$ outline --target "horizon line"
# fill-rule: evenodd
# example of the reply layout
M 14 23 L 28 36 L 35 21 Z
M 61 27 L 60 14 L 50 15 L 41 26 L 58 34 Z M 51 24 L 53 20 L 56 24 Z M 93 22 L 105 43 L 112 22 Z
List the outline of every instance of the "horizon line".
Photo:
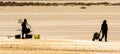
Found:
M 0 13 L 0 15 L 39 15 L 43 14 L 47 15 L 50 14 L 48 15 L 57 14 L 64 14 L 65 15 L 70 14 L 68 15 L 75 14 L 73 15 L 78 14 L 82 14 L 80 15 L 88 14 L 86 15 L 91 14 L 89 15 L 93 14 L 91 15 L 96 14 L 98 15 L 99 14 L 101 15 L 102 14 L 120 14 L 120 13 L 4 13 Z

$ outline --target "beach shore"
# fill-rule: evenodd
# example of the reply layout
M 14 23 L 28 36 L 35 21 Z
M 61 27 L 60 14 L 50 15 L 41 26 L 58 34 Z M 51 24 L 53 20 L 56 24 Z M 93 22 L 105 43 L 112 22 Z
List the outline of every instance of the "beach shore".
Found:
M 27 39 L 28 40 L 23 39 L 25 40 L 21 39 L 10 39 L 6 40 L 0 40 L 0 53 L 5 54 L 81 54 L 79 53 L 84 54 L 119 54 L 120 52 L 120 42 L 101 42 L 95 41 L 95 42 L 83 40 L 68 40 L 62 39 L 60 40 L 56 39 L 52 40 L 54 39 L 50 40 L 52 39 L 43 40 Z
M 119 37 L 120 29 L 120 7 L 118 6 L 22 6 L 24 7 L 16 6 L 11 7 L 9 6 L 1 6 L 0 9 L 0 54 L 119 54 L 120 52 L 120 35 Z M 28 21 L 28 22 L 32 27 L 32 34 L 40 34 L 40 40 L 30 39 L 18 39 L 12 38 L 17 34 L 21 34 L 21 31 L 16 31 L 17 29 L 21 29 L 21 24 L 19 23 L 18 22 L 19 19 L 24 19 L 25 17 Z M 93 34 L 100 31 L 101 23 L 102 25 L 103 20 L 107 20 L 109 30 L 108 31 L 108 42 L 99 42 L 98 41 L 92 42 Z M 8 39 L 7 36 L 14 36 Z M 86 7 L 86 9 L 81 9 L 81 7 Z
M 19 23 L 18 22 L 19 19 L 24 19 L 25 17 L 28 21 L 28 22 L 32 27 L 32 34 L 39 34 L 41 35 L 41 39 L 68 39 L 87 40 L 91 40 L 95 32 L 99 32 L 100 30 L 101 25 L 103 21 L 103 20 L 107 20 L 108 26 L 108 40 L 111 41 L 120 41 L 119 37 L 120 29 L 119 30 L 120 26 L 120 9 L 119 11 L 120 7 L 118 6 L 86 6 L 85 5 L 86 9 L 81 9 L 82 6 L 25 6 L 21 7 L 17 6 L 12 7 L 8 6 L 5 7 L 1 6 L 0 9 L 0 37 L 9 36 L 13 36 L 17 34 L 21 34 L 21 31 L 16 31 L 17 29 L 21 29 L 21 24 Z

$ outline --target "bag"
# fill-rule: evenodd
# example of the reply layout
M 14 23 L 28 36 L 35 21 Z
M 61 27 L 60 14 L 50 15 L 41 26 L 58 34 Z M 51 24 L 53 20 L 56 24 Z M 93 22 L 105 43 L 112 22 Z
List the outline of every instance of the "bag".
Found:
M 31 31 L 31 27 L 28 23 L 28 25 L 25 26 L 27 26 L 26 31 L 27 29 L 26 33 L 29 33 L 33 31 Z
M 96 32 L 95 32 L 92 40 L 95 41 L 95 39 L 99 39 L 97 40 L 101 39 L 98 37 L 100 37 L 100 33 Z
M 29 34 L 24 37 L 27 39 L 32 39 L 32 34 Z
M 30 33 L 30 28 L 27 28 L 26 31 L 26 33 Z
M 15 35 L 15 39 L 20 39 L 21 37 L 21 35 Z

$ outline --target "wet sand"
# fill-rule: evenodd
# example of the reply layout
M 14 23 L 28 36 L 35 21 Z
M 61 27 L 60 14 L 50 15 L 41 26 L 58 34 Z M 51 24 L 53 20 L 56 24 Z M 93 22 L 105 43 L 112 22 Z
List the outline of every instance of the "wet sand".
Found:
M 118 42 L 97 42 L 97 41 L 95 42 L 83 40 L 70 40 L 60 39 L 62 40 L 58 39 L 60 40 L 54 39 L 55 40 L 51 39 L 53 40 L 49 39 L 39 40 L 32 39 L 24 40 L 20 39 L 18 40 L 14 39 L 10 40 L 10 38 L 8 42 L 8 40 L 1 40 L 0 43 L 0 53 L 7 54 L 35 54 L 33 53 L 38 54 L 49 54 L 47 53 L 52 54 L 69 54 L 67 53 L 72 54 L 81 54 L 79 53 L 84 54 L 104 54 L 102 53 L 107 54 L 111 54 L 109 53 L 115 54 L 119 54 L 120 52 L 120 43 Z

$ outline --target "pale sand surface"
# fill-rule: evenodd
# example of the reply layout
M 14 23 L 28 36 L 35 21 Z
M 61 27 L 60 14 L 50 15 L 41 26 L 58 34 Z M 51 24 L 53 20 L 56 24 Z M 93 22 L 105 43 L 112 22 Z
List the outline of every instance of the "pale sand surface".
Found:
M 3 54 L 1 53 L 6 54 L 81 54 L 79 53 L 84 54 L 119 54 L 120 52 L 120 43 L 118 42 L 97 42 L 97 41 L 95 42 L 83 40 L 68 40 L 62 39 L 60 40 L 56 39 L 52 40 L 54 39 L 50 40 L 52 39 L 41 40 L 29 39 L 25 40 L 24 38 L 24 40 L 20 39 L 16 40 L 18 39 L 9 39 L 7 40 L 0 40 L 0 54 Z
M 0 7 L 0 54 L 81 54 L 119 54 L 120 52 L 120 42 L 119 44 L 120 38 L 119 34 L 120 32 L 120 7 L 118 6 L 90 6 L 86 8 L 88 9 L 80 9 L 80 6 L 55 6 L 57 7 L 51 6 L 47 6 L 49 7 L 44 6 L 40 7 L 36 6 L 12 7 L 6 6 L 8 7 Z M 16 31 L 16 29 L 21 28 L 20 24 L 16 23 L 18 22 L 18 19 L 23 19 L 26 18 L 28 19 L 28 22 L 32 27 L 33 32 L 31 33 L 34 34 L 39 33 L 41 36 L 41 40 L 27 39 L 29 40 L 21 40 L 23 39 L 17 40 L 13 38 L 13 37 L 9 39 L 5 36 L 13 36 L 21 33 L 20 31 Z M 93 42 L 91 40 L 94 32 L 99 32 L 101 24 L 104 19 L 108 20 L 109 29 L 108 34 L 108 41 L 110 42 L 97 42 L 99 41 Z M 57 40 L 54 40 L 55 39 Z
M 105 18 L 108 22 L 108 28 L 109 26 L 108 37 L 109 41 L 120 41 L 119 37 L 120 29 L 120 7 L 118 6 L 87 6 L 86 5 L 87 9 L 80 9 L 81 6 L 25 6 L 21 7 L 17 6 L 18 7 L 11 7 L 8 6 L 4 7 L 0 7 L 0 36 L 3 38 L 5 36 L 19 34 L 21 33 L 15 29 L 21 28 L 21 24 L 18 24 L 18 19 L 22 19 L 27 18 L 28 20 L 28 22 L 32 27 L 33 34 L 39 33 L 40 34 L 42 39 L 70 39 L 87 40 L 91 40 L 94 32 L 99 32 L 102 22 Z

